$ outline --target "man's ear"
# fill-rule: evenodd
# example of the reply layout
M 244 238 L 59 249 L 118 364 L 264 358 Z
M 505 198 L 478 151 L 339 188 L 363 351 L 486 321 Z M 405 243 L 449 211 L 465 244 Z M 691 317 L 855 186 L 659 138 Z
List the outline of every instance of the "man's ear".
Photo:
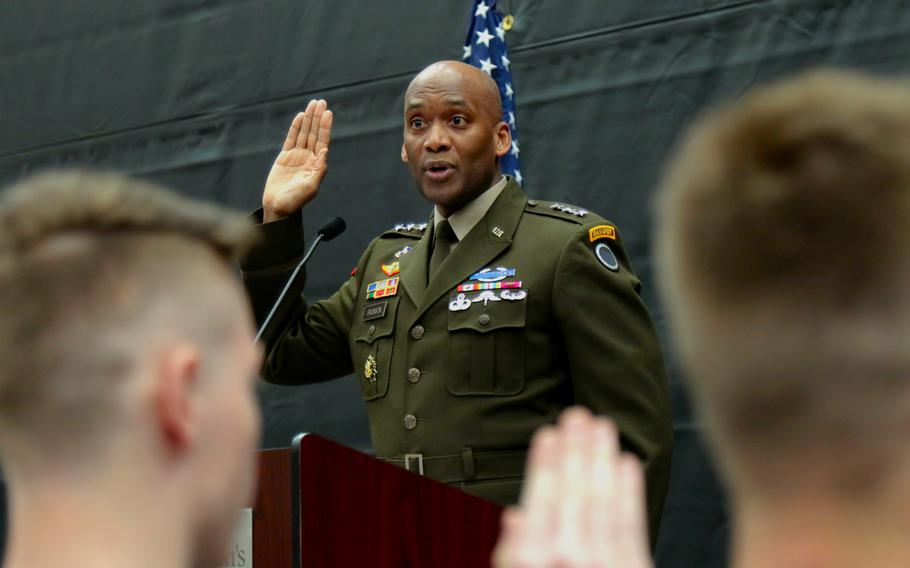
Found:
M 494 131 L 495 141 L 495 153 L 498 159 L 504 156 L 511 150 L 512 142 L 510 128 L 506 122 L 499 122 L 495 127 Z
M 180 453 L 194 443 L 198 433 L 198 412 L 196 392 L 200 363 L 199 351 L 195 347 L 184 344 L 168 347 L 164 353 L 157 371 L 155 391 L 155 405 L 157 425 L 169 450 L 175 453 Z
M 409 163 L 407 151 L 404 143 L 402 143 L 401 152 L 401 158 L 404 163 Z

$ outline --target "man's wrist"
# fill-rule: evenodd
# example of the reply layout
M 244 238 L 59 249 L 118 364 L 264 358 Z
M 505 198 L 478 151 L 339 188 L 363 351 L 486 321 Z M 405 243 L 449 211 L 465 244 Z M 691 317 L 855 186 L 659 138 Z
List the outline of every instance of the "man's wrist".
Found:
M 263 204 L 263 208 L 262 219 L 263 223 L 267 223 L 286 217 L 287 217 L 291 214 L 275 208 L 271 207 L 267 205 Z

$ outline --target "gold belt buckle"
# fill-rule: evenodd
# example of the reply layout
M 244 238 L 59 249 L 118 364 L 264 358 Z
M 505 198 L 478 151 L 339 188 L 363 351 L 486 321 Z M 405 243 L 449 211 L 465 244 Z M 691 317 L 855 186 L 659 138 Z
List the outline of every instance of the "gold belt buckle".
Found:
M 423 455 L 418 453 L 416 454 L 404 454 L 405 469 L 408 471 L 412 471 L 410 465 L 412 460 L 416 461 L 417 467 L 417 473 L 422 476 L 424 475 Z

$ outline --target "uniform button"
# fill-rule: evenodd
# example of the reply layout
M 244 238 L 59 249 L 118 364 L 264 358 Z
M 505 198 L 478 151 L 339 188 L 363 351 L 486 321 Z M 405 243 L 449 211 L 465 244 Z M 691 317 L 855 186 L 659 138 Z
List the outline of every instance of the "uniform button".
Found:
M 491 318 L 488 314 L 484 313 L 479 316 L 478 320 L 481 325 L 486 325 L 490 323 L 491 319 Z
M 420 379 L 421 371 L 417 368 L 410 368 L 407 373 L 407 378 L 409 382 L 413 383 L 417 383 Z
M 417 417 L 411 414 L 409 414 L 404 417 L 404 425 L 406 429 L 411 430 L 415 429 L 417 425 Z
M 410 333 L 412 338 L 416 340 L 420 339 L 424 336 L 425 332 L 425 328 L 421 325 L 417 325 L 412 328 Z
M 368 329 L 368 333 L 370 336 L 374 335 L 376 330 L 376 326 L 374 325 L 370 325 Z

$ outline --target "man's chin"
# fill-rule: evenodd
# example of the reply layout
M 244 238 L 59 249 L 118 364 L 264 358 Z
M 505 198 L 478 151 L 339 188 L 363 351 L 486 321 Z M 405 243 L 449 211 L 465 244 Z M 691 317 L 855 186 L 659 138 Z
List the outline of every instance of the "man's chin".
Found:
M 456 196 L 459 194 L 459 190 L 455 185 L 450 183 L 440 184 L 423 182 L 419 186 L 419 190 L 425 199 L 443 210 L 457 210 L 458 206 L 458 200 Z

